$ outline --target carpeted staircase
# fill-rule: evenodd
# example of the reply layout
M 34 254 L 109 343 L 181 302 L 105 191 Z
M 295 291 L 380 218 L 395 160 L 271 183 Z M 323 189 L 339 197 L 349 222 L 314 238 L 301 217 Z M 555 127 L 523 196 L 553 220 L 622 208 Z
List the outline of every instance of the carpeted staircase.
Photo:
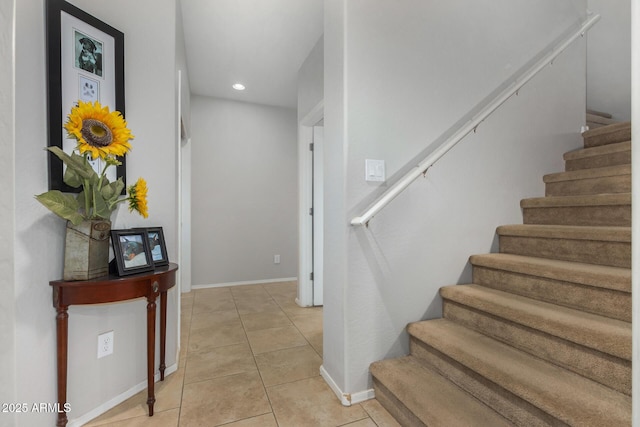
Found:
M 587 131 L 583 135 L 585 148 L 564 154 L 566 172 L 545 175 L 546 197 L 522 200 L 524 225 L 498 226 L 500 253 L 472 256 L 473 284 L 448 286 L 439 290 L 443 300 L 443 318 L 408 324 L 411 354 L 405 357 L 375 362 L 371 366 L 376 398 L 403 426 L 592 426 L 631 426 L 631 369 L 632 347 L 631 310 L 631 123 L 618 123 Z

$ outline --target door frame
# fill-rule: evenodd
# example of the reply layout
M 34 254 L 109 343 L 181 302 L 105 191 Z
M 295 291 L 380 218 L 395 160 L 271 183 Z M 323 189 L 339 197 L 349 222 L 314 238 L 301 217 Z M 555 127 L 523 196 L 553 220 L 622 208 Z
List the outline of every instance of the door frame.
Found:
M 324 102 L 320 101 L 317 105 L 298 122 L 298 180 L 299 206 L 298 210 L 299 242 L 298 294 L 295 302 L 302 307 L 313 306 L 313 291 L 314 283 L 309 276 L 313 270 L 313 259 L 312 246 L 313 242 L 312 227 L 312 218 L 308 211 L 313 204 L 312 185 L 313 180 L 312 161 L 312 154 L 309 147 L 313 140 L 313 127 L 324 118 Z M 315 259 L 317 265 L 322 265 L 322 251 L 316 243 Z M 322 230 L 322 224 L 318 222 L 318 217 L 316 217 L 315 230 Z M 322 165 L 322 158 L 316 160 L 316 165 Z M 313 278 L 322 281 L 322 273 Z M 316 206 L 315 210 L 322 209 L 322 205 Z

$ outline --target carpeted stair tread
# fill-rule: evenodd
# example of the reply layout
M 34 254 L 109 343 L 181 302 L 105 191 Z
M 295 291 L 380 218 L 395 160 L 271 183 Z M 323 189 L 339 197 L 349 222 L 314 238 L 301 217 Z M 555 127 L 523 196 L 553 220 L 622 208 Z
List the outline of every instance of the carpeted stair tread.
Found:
M 500 342 L 444 319 L 439 319 L 409 324 L 408 329 L 409 334 L 491 382 L 565 423 L 570 425 L 591 426 L 622 426 L 631 424 L 631 398 L 602 385 L 520 351 Z
M 577 196 L 553 196 L 525 199 L 520 202 L 523 212 L 523 223 L 528 224 L 544 224 L 590 226 L 631 226 L 631 193 L 615 193 L 611 194 L 581 195 Z
M 505 225 L 497 227 L 497 231 L 498 235 L 505 235 L 525 237 L 539 237 L 553 239 L 592 240 L 631 243 L 631 227 L 602 226 L 594 227 L 574 226 L 552 225 L 518 224 L 513 225 Z
M 408 356 L 400 358 L 387 360 L 373 363 L 370 368 L 371 373 L 375 380 L 395 396 L 402 404 L 404 410 L 408 410 L 426 426 L 458 427 L 489 426 L 512 426 L 506 419 L 437 373 L 419 363 L 413 356 Z
M 570 181 L 599 178 L 620 176 L 621 175 L 631 175 L 631 164 L 626 165 L 620 165 L 597 168 L 583 169 L 579 170 L 555 173 L 544 175 L 543 180 L 544 183 L 552 183 L 566 181 Z
M 631 227 L 609 226 L 588 226 L 554 225 L 525 224 L 523 225 L 507 225 L 498 227 L 497 232 L 499 240 L 499 252 L 536 257 L 627 268 L 631 268 Z
M 631 205 L 631 193 L 615 193 L 613 194 L 583 195 L 575 196 L 552 196 L 533 198 L 523 199 L 520 204 L 522 208 L 566 207 L 595 206 Z
M 440 288 L 440 294 L 443 299 L 462 304 L 507 320 L 589 348 L 627 360 L 631 360 L 631 324 L 629 323 L 517 295 L 477 285 L 456 285 Z
M 591 126 L 592 123 L 601 126 L 615 124 L 619 122 L 615 120 L 610 118 L 603 117 L 599 115 L 591 114 L 587 113 L 586 117 L 586 121 L 588 126 Z
M 574 160 L 592 157 L 621 152 L 631 151 L 631 140 L 602 146 L 598 146 L 589 148 L 584 148 L 568 152 L 563 155 L 564 161 L 570 160 Z
M 614 267 L 566 261 L 509 254 L 493 253 L 489 254 L 475 255 L 470 257 L 471 265 L 510 271 L 517 273 L 537 276 L 560 281 L 575 283 L 587 286 L 597 287 L 631 293 L 631 270 L 626 268 Z
M 586 131 L 582 134 L 584 142 L 584 147 L 592 147 L 631 140 L 631 122 L 621 122 L 619 123 L 609 125 Z
M 565 153 L 564 155 L 565 165 L 565 170 L 570 171 L 583 169 L 605 167 L 626 164 L 631 164 L 631 141 L 623 142 L 589 148 L 585 148 Z
M 586 114 L 589 115 L 589 114 L 599 116 L 605 118 L 611 119 L 612 117 L 613 116 L 609 113 L 603 112 L 596 110 L 590 109 L 586 109 Z

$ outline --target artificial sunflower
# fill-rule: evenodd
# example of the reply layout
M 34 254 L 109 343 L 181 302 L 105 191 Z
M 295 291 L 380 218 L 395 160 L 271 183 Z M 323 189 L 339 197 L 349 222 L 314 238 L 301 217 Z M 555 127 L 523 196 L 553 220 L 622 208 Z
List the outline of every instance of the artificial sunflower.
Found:
M 147 200 L 147 186 L 146 182 L 143 178 L 139 178 L 135 184 L 128 187 L 128 191 L 129 195 L 128 199 L 129 201 L 129 211 L 136 211 L 142 216 L 147 219 L 148 215 Z
M 78 144 L 73 152 L 67 153 L 57 146 L 51 146 L 46 149 L 60 159 L 66 167 L 63 179 L 66 184 L 74 188 L 82 188 L 77 195 L 51 190 L 36 196 L 39 201 L 57 215 L 77 225 L 86 220 L 99 219 L 110 220 L 111 215 L 121 202 L 129 201 L 129 211 L 136 210 L 143 218 L 148 218 L 147 197 L 147 184 L 141 177 L 134 185 L 128 186 L 129 196 L 121 197 L 125 184 L 122 177 L 110 183 L 106 173 L 109 167 L 122 165 L 117 156 L 124 156 L 131 148 L 128 141 L 133 138 L 120 112 L 116 111 L 110 112 L 108 107 L 102 107 L 99 102 L 87 103 L 79 100 L 77 105 L 72 109 L 65 127 L 71 137 L 77 138 Z M 89 158 L 103 160 L 96 166 L 101 170 L 96 170 Z
M 98 158 L 105 159 L 111 156 L 124 156 L 131 148 L 129 141 L 134 138 L 127 126 L 126 122 L 119 111 L 110 112 L 108 107 L 102 107 L 98 100 L 94 103 L 78 101 L 78 105 L 72 109 L 64 126 L 70 136 L 77 139 L 79 154 L 90 153 L 93 160 Z

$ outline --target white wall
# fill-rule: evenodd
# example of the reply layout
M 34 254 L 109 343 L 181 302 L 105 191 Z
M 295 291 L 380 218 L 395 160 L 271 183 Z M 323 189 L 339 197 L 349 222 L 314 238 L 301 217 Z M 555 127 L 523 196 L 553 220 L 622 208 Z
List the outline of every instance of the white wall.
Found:
M 351 228 L 348 223 L 405 170 L 413 165 L 424 148 L 443 134 L 529 60 L 585 17 L 586 1 L 546 1 L 507 0 L 470 2 L 459 0 L 445 2 L 406 0 L 391 3 L 379 0 L 328 0 L 325 4 L 325 235 L 324 368 L 342 392 L 357 393 L 370 389 L 368 366 L 372 361 L 408 353 L 408 339 L 403 330 L 408 322 L 441 316 L 440 286 L 470 281 L 469 255 L 495 250 L 495 227 L 504 223 L 521 223 L 519 199 L 543 195 L 542 174 L 562 170 L 562 153 L 580 145 L 579 128 L 584 122 L 585 94 L 585 43 L 582 39 L 548 67 L 466 139 L 381 213 L 372 220 L 369 228 Z M 388 183 L 380 184 L 364 182 L 364 159 L 386 160 Z
M 631 0 L 588 0 L 588 9 L 601 15 L 601 19 L 598 23 L 588 34 L 587 75 L 587 106 L 592 109 L 612 114 L 614 119 L 621 121 L 629 121 L 631 116 Z
M 295 110 L 198 96 L 192 98 L 192 273 L 193 286 L 297 277 L 297 266 L 297 123 Z M 281 255 L 281 264 L 274 264 L 274 254 Z
M 45 0 L 16 3 L 16 129 L 15 163 L 16 169 L 15 244 L 16 402 L 56 402 L 55 318 L 49 282 L 62 276 L 64 222 L 36 202 L 33 195 L 47 190 L 46 129 Z M 145 220 L 123 208 L 112 219 L 114 228 L 163 225 L 170 260 L 175 258 L 177 216 L 176 207 L 176 178 L 175 19 L 175 0 L 109 1 L 74 0 L 74 4 L 125 33 L 125 66 L 126 118 L 135 138 L 132 151 L 127 160 L 127 170 L 130 184 L 141 176 L 148 181 L 149 218 Z M 146 301 L 96 306 L 71 307 L 69 311 L 69 366 L 68 397 L 72 410 L 68 417 L 75 420 L 146 380 Z M 175 365 L 177 349 L 177 291 L 171 291 L 169 297 L 167 344 L 167 366 Z M 96 360 L 97 334 L 114 329 L 115 355 Z M 33 413 L 17 417 L 17 427 L 54 425 L 56 413 Z
M 15 317 L 14 258 L 14 210 L 15 206 L 14 167 L 14 100 L 13 91 L 14 73 L 13 46 L 14 12 L 15 8 L 13 0 L 0 0 L 0 59 L 0 118 L 0 137 L 2 152 L 0 159 L 0 180 L 3 184 L 0 188 L 0 240 L 2 244 L 0 248 L 0 341 L 2 345 L 0 352 L 0 366 L 4 367 L 0 372 L 0 402 L 16 402 L 15 386 L 16 382 L 15 372 L 13 368 L 15 364 Z M 13 427 L 15 423 L 15 414 L 0 414 L 0 427 Z
M 324 66 L 324 35 L 318 40 L 301 66 L 298 73 L 298 95 L 297 106 L 298 120 L 303 119 L 317 104 L 323 100 Z

